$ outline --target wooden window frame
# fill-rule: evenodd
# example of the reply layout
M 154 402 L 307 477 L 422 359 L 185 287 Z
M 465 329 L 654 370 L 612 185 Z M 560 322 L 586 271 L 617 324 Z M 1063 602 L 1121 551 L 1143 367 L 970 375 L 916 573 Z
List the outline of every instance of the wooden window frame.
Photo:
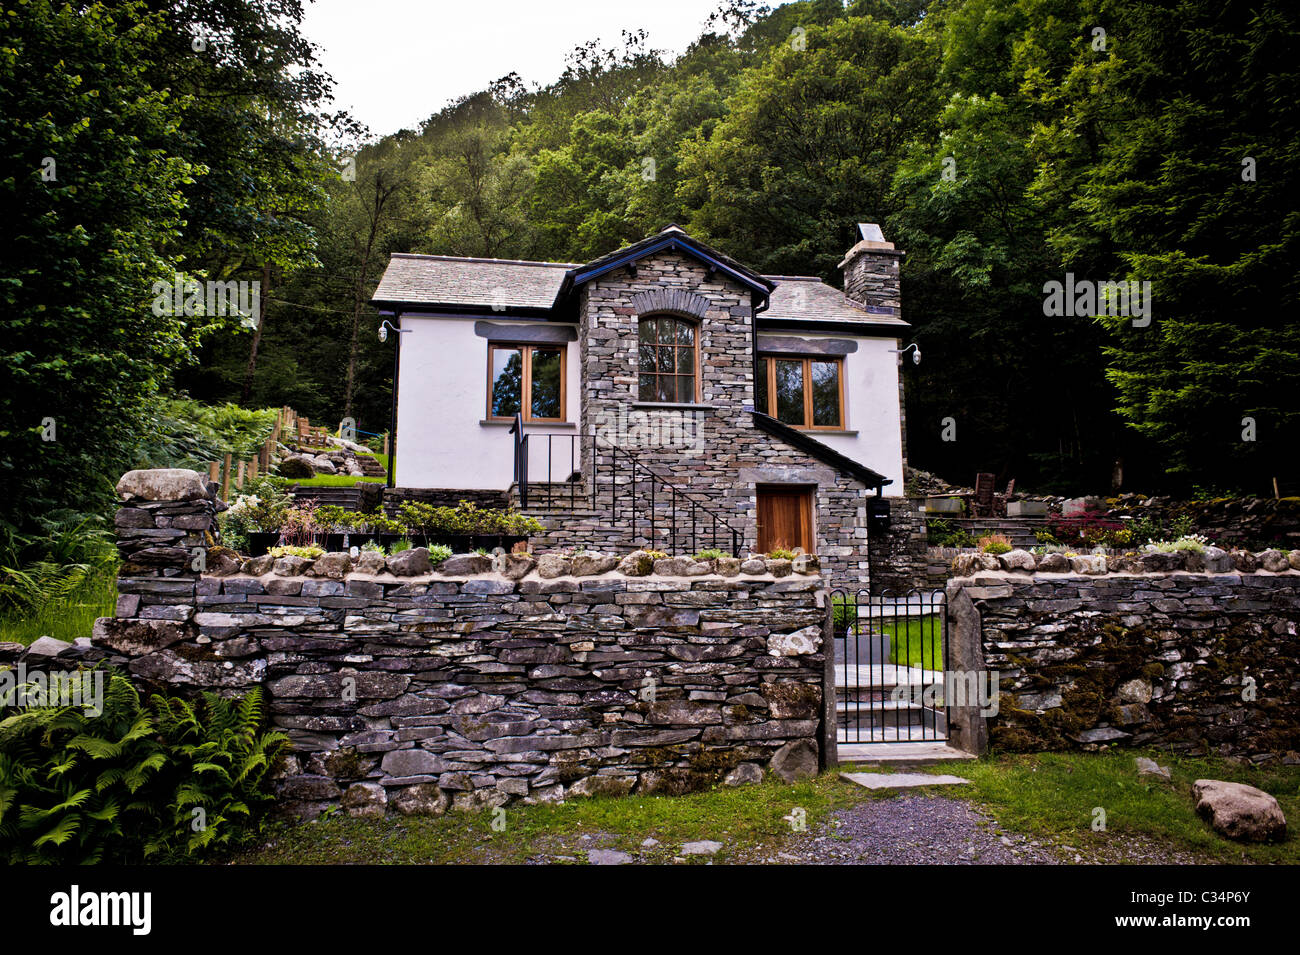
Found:
M 543 424 L 567 424 L 567 345 L 552 343 L 518 343 L 503 341 L 490 341 L 487 347 L 486 421 L 513 421 L 515 417 L 494 415 L 492 405 L 494 381 L 493 368 L 494 351 L 499 350 L 517 350 L 521 351 L 522 370 L 520 411 L 524 422 Z M 532 353 L 537 349 L 548 351 L 558 350 L 560 354 L 560 400 L 561 416 L 557 418 L 544 418 L 532 416 L 531 409 L 532 367 Z
M 692 331 L 693 379 L 692 400 L 685 404 L 698 404 L 701 399 L 700 330 L 700 324 L 698 320 L 669 312 L 656 312 L 638 316 L 637 326 L 636 351 L 637 384 L 636 399 L 638 403 L 683 404 L 683 402 L 660 402 L 656 399 L 641 397 L 641 382 L 644 377 L 640 367 L 641 327 L 643 322 L 668 319 L 690 327 Z M 676 373 L 661 373 L 657 370 L 652 374 L 657 378 L 661 376 L 682 377 Z M 687 346 L 671 345 L 676 350 L 684 350 Z M 656 336 L 655 348 L 664 347 L 658 344 Z
M 804 424 L 785 424 L 798 430 L 837 432 L 848 430 L 845 390 L 844 359 L 839 356 L 815 356 L 766 353 L 758 358 L 764 365 L 764 371 L 767 382 L 767 407 L 761 411 L 780 421 L 776 413 L 777 403 L 775 367 L 775 361 L 802 362 L 803 386 Z M 839 423 L 835 425 L 814 425 L 813 404 L 811 381 L 811 365 L 815 363 L 833 363 L 837 365 Z

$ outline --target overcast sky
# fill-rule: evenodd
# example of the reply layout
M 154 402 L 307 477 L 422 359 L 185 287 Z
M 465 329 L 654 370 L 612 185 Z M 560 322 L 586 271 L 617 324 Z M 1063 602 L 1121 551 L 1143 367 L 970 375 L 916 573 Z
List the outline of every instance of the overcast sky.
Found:
M 585 41 L 600 37 L 608 45 L 619 44 L 622 30 L 646 29 L 651 47 L 679 54 L 701 33 L 704 21 L 720 0 L 544 0 L 316 0 L 307 6 L 303 29 L 306 36 L 321 46 L 323 67 L 336 79 L 335 108 L 348 109 L 377 136 L 412 127 L 457 97 L 486 88 L 490 82 L 514 71 L 529 85 L 550 83 L 562 72 L 566 53 Z

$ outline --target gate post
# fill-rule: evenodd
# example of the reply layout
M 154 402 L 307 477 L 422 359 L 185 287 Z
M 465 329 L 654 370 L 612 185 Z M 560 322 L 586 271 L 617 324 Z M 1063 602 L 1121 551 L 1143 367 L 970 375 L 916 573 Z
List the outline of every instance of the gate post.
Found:
M 961 580 L 953 579 L 946 586 L 949 660 L 945 673 L 968 674 L 975 673 L 981 681 L 987 678 L 982 639 L 982 621 L 980 613 L 965 590 Z M 949 710 L 948 740 L 952 747 L 979 756 L 987 752 L 988 744 L 987 718 L 982 714 L 979 700 L 966 699 L 963 706 L 951 706 Z
M 838 733 L 835 660 L 836 654 L 833 589 L 823 588 L 821 592 L 825 607 L 823 626 L 822 647 L 825 660 L 822 683 L 821 739 L 819 767 L 823 772 L 838 765 L 837 739 Z

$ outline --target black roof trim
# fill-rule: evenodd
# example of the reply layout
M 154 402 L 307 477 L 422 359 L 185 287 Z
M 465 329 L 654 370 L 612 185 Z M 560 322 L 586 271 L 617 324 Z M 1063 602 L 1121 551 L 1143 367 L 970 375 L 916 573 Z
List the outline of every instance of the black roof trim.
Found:
M 808 433 L 791 427 L 766 414 L 755 411 L 751 414 L 756 426 L 828 465 L 861 481 L 869 487 L 878 488 L 894 482 L 887 478 L 870 468 L 846 456 L 811 437 Z

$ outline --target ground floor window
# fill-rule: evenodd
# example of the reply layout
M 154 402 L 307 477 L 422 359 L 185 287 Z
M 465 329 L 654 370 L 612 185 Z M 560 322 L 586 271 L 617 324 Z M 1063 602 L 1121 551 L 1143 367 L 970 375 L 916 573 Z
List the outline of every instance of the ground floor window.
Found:
M 809 487 L 770 485 L 756 488 L 758 521 L 757 533 L 759 553 L 769 553 L 774 550 L 792 550 L 799 546 L 807 553 L 815 553 L 813 518 L 813 489 Z
M 837 430 L 844 429 L 842 360 L 836 359 L 769 356 L 760 358 L 756 378 L 756 409 L 796 428 Z
M 521 413 L 525 421 L 563 421 L 565 404 L 565 349 L 560 346 L 494 344 L 489 344 L 488 419 L 509 420 Z

